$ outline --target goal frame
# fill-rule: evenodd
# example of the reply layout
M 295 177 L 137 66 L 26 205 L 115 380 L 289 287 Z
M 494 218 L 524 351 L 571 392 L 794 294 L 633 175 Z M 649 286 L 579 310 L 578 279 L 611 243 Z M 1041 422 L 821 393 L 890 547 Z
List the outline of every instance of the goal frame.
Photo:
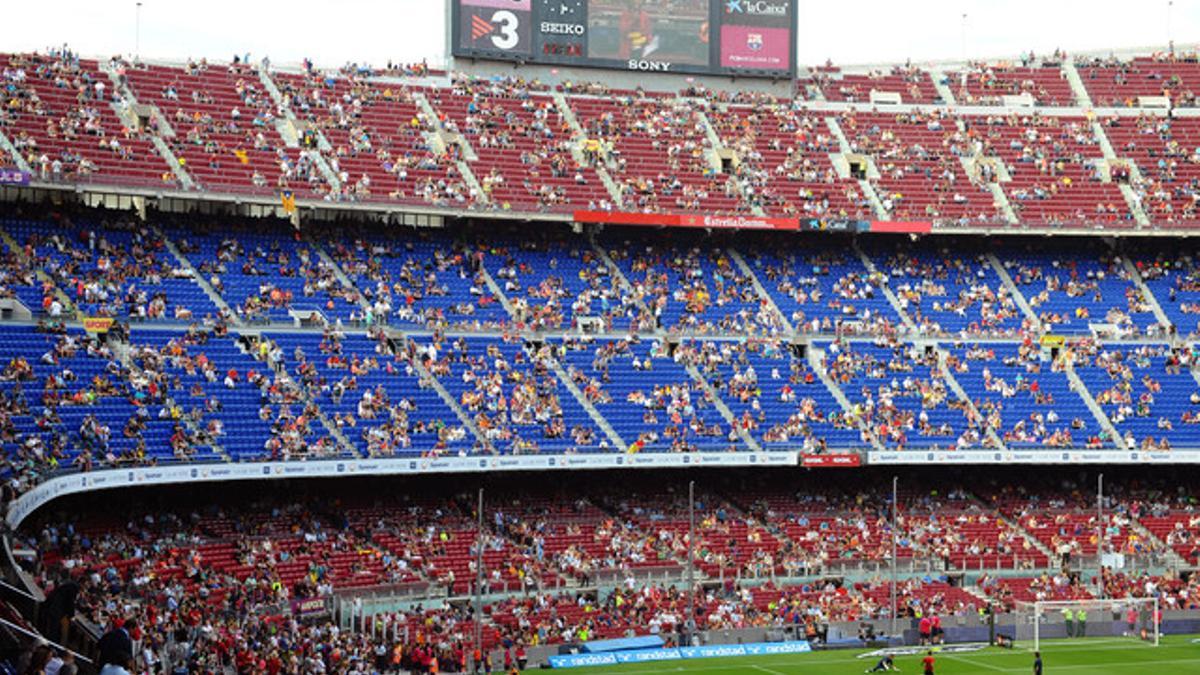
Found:
M 1160 605 L 1158 597 L 1142 598 L 1120 598 L 1055 601 L 1026 601 L 1017 603 L 1016 610 L 1023 620 L 1029 620 L 1032 624 L 1033 650 L 1040 650 L 1042 618 L 1047 616 L 1047 612 L 1060 611 L 1065 608 L 1103 611 L 1111 613 L 1115 610 L 1125 609 L 1132 605 L 1139 606 L 1139 615 L 1142 610 L 1149 609 L 1151 633 L 1147 635 L 1147 643 L 1159 647 L 1161 635 L 1161 622 Z M 1140 622 L 1142 627 L 1146 627 L 1145 622 Z

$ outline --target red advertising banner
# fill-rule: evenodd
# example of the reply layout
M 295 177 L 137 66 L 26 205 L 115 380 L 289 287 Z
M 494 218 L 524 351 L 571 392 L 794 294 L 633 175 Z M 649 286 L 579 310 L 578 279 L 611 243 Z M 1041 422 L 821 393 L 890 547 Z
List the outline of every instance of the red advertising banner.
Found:
M 753 216 L 716 216 L 680 215 L 678 225 L 686 227 L 698 227 L 716 229 L 743 229 L 766 230 L 799 230 L 799 221 L 795 219 L 759 217 Z
M 575 211 L 572 216 L 575 221 L 583 223 L 593 223 L 662 226 L 669 226 L 678 222 L 678 217 L 668 214 L 653 214 L 630 212 L 582 211 Z
M 926 234 L 932 232 L 932 222 L 918 221 L 872 221 L 870 225 L 870 232 L 894 233 L 907 233 Z
M 861 456 L 857 454 L 835 454 L 831 455 L 802 455 L 801 462 L 802 466 L 808 468 L 827 468 L 831 467 L 844 468 L 853 468 L 861 466 Z
M 599 223 L 608 224 L 721 229 L 778 230 L 799 230 L 799 223 L 798 219 L 761 217 L 736 215 L 730 216 L 698 215 L 692 214 L 653 214 L 630 212 L 574 211 L 573 216 L 574 221 L 585 223 Z

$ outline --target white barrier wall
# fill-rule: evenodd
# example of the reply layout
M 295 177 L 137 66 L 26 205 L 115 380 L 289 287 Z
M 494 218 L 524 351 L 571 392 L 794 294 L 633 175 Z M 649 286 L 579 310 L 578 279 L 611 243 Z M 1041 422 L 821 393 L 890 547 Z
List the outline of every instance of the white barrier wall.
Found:
M 98 490 L 183 483 L 353 476 L 413 475 L 447 473 L 482 473 L 492 471 L 616 469 L 632 468 L 798 466 L 798 452 L 705 452 L 699 453 L 533 455 L 521 456 L 314 460 L 308 461 L 194 464 L 104 470 L 61 475 L 49 479 L 14 500 L 9 507 L 5 522 L 14 529 L 35 510 L 59 497 Z

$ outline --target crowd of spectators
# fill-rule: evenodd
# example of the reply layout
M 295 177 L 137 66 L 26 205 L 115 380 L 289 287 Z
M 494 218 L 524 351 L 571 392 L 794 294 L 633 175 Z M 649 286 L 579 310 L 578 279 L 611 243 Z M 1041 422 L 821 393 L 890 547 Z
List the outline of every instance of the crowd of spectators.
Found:
M 144 502 L 75 519 L 43 518 L 19 538 L 40 553 L 29 569 L 50 597 L 68 596 L 66 612 L 103 631 L 124 631 L 132 644 L 128 657 L 144 669 L 256 670 L 427 667 L 435 657 L 443 671 L 454 671 L 471 658 L 475 620 L 481 620 L 487 657 L 516 663 L 529 648 L 643 633 L 674 641 L 693 604 L 700 629 L 788 628 L 809 639 L 823 640 L 829 624 L 898 617 L 914 622 L 952 617 L 985 623 L 985 614 L 1035 600 L 1158 597 L 1166 609 L 1200 608 L 1200 595 L 1193 577 L 1105 569 L 1097 579 L 1048 561 L 1013 575 L 990 569 L 965 586 L 938 575 L 904 573 L 891 606 L 892 583 L 876 576 L 852 583 L 827 567 L 833 559 L 857 556 L 883 561 L 890 555 L 889 502 L 866 481 L 852 478 L 847 483 L 791 492 L 776 483 L 741 494 L 745 508 L 706 489 L 697 494 L 695 558 L 700 583 L 691 599 L 680 580 L 688 548 L 686 499 L 681 491 L 583 487 L 502 490 L 485 513 L 483 538 L 478 537 L 472 496 L 275 495 L 239 504 L 221 501 L 154 509 Z M 1062 528 L 1089 516 L 1092 506 L 1079 483 L 1044 480 L 1028 486 L 999 478 L 974 493 L 946 486 L 902 491 L 899 540 L 904 560 L 948 558 L 965 526 L 1018 519 L 1026 531 L 1003 524 L 998 541 L 1029 538 L 1030 518 L 1050 517 Z M 1110 537 L 1131 520 L 1195 506 L 1183 485 L 1164 493 L 1161 482 L 1133 481 L 1112 486 Z M 363 613 L 355 589 L 404 589 L 418 593 L 403 609 Z M 475 617 L 470 601 L 478 543 L 482 542 L 488 596 L 482 617 Z M 573 580 L 564 588 L 559 573 Z

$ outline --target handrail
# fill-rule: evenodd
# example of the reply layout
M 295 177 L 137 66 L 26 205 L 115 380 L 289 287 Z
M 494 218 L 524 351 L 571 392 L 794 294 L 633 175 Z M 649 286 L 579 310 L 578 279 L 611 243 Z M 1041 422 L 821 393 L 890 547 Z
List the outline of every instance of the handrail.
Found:
M 14 630 L 35 640 L 42 644 L 51 646 L 63 652 L 72 654 L 77 659 L 93 665 L 96 665 L 91 659 L 59 643 L 52 641 L 37 633 L 28 630 L 3 618 L 0 618 L 0 624 Z

